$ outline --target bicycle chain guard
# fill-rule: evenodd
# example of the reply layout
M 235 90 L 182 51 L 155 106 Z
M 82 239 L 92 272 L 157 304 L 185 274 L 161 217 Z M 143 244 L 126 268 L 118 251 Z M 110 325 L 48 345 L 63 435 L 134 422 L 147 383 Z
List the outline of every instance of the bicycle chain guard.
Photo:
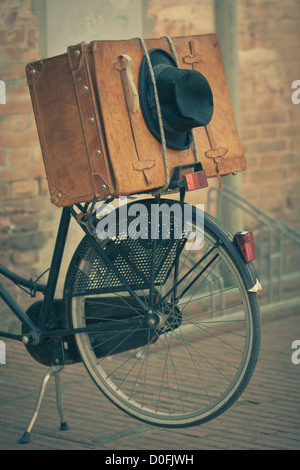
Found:
M 56 365 L 73 364 L 81 361 L 75 342 L 74 336 L 69 335 L 62 338 L 54 338 L 56 337 L 47 338 L 35 345 L 30 343 L 24 344 L 29 354 L 38 362 L 46 366 Z M 64 300 L 55 300 L 54 299 L 49 321 L 46 327 L 49 330 L 62 329 L 65 317 L 64 310 Z M 37 301 L 28 308 L 27 312 L 26 312 L 30 319 L 37 323 L 42 305 L 42 301 Z M 30 332 L 24 323 L 22 326 L 22 334 L 26 335 Z

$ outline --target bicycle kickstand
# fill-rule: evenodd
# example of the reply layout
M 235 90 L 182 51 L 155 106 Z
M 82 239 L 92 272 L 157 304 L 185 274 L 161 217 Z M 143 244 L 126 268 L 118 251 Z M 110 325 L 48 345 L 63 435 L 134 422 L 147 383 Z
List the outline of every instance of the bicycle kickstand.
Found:
M 70 429 L 64 417 L 61 401 L 61 385 L 59 373 L 63 370 L 63 366 L 51 366 L 48 370 L 43 379 L 41 385 L 38 397 L 34 411 L 32 417 L 28 426 L 22 437 L 20 438 L 18 442 L 24 444 L 30 442 L 30 438 L 31 432 L 37 418 L 44 395 L 48 381 L 52 376 L 55 378 L 56 392 L 56 396 L 57 406 L 60 418 L 60 430 L 64 431 Z

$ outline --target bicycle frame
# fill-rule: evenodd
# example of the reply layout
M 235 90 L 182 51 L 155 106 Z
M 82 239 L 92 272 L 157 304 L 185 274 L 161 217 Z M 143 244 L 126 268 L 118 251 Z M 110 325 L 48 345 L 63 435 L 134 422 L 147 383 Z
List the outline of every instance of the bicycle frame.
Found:
M 125 288 L 139 304 L 145 313 L 149 310 L 145 304 L 121 275 L 104 251 L 91 234 L 86 226 L 77 218 L 77 214 L 74 208 L 71 206 L 63 208 L 51 263 L 47 284 L 35 283 L 32 279 L 28 280 L 0 265 L 0 273 L 17 285 L 25 287 L 44 294 L 44 298 L 39 317 L 38 324 L 35 324 L 21 307 L 0 282 L 0 296 L 18 318 L 31 332 L 26 335 L 20 335 L 9 333 L 4 331 L 0 331 L 0 337 L 8 338 L 21 341 L 26 343 L 38 344 L 43 337 L 60 337 L 78 333 L 96 331 L 100 330 L 96 326 L 78 329 L 60 329 L 48 331 L 45 329 L 54 297 L 63 255 L 67 238 L 71 216 L 75 218 L 85 233 L 90 239 L 94 246 L 100 253 L 104 260 L 114 271 L 123 283 Z M 78 209 L 83 209 L 79 204 Z
M 99 332 L 102 326 L 93 325 L 83 328 L 71 329 L 71 328 L 47 330 L 46 328 L 54 298 L 59 274 L 67 238 L 71 216 L 75 219 L 89 239 L 102 258 L 110 267 L 118 277 L 128 292 L 139 305 L 145 314 L 152 314 L 151 310 L 135 292 L 123 277 L 105 251 L 92 234 L 89 229 L 88 224 L 84 223 L 84 218 L 80 217 L 72 205 L 62 209 L 61 217 L 51 262 L 47 284 L 38 283 L 24 278 L 9 270 L 0 264 L 0 274 L 9 279 L 17 285 L 22 286 L 29 289 L 33 292 L 40 292 L 44 294 L 44 298 L 38 320 L 36 325 L 32 320 L 0 282 L 0 296 L 18 318 L 27 328 L 29 333 L 25 335 L 20 335 L 9 333 L 4 331 L 0 331 L 0 337 L 9 338 L 21 341 L 25 343 L 38 344 L 46 337 L 62 337 L 85 332 Z M 246 272 L 245 283 L 249 291 L 253 291 L 257 281 L 257 275 L 255 270 L 250 264 Z M 231 250 L 236 258 L 237 266 L 241 263 L 241 256 L 236 250 L 232 250 L 233 241 L 219 230 L 218 236 L 220 243 L 226 246 L 231 245 Z M 179 284 L 183 279 L 179 281 L 176 278 L 178 274 L 175 263 L 175 275 L 173 287 L 168 294 L 172 291 L 174 300 L 176 300 L 176 291 Z M 153 284 L 154 280 L 152 275 L 150 293 L 150 301 L 153 297 L 154 293 L 154 288 Z M 81 215 L 85 215 L 88 204 L 84 207 L 77 205 Z M 184 191 L 181 191 L 181 203 L 184 203 Z M 198 265 L 203 261 L 203 257 L 197 264 Z M 151 261 L 154 262 L 155 252 Z M 155 250 L 156 244 L 153 245 Z M 192 286 L 191 282 L 188 287 Z M 198 277 L 203 273 L 201 272 Z
M 35 283 L 30 279 L 29 281 L 4 267 L 3 265 L 0 265 L 0 273 L 17 285 L 25 287 L 44 294 L 44 299 L 38 323 L 37 325 L 30 319 L 26 313 L 4 287 L 0 282 L 0 296 L 22 323 L 27 326 L 32 333 L 30 338 L 24 338 L 24 335 L 14 335 L 0 330 L 0 336 L 14 339 L 26 342 L 32 340 L 34 335 L 35 343 L 39 339 L 47 321 L 51 305 L 53 301 L 55 292 L 63 254 L 67 237 L 70 220 L 70 213 L 69 208 L 63 208 L 55 245 L 47 284 Z

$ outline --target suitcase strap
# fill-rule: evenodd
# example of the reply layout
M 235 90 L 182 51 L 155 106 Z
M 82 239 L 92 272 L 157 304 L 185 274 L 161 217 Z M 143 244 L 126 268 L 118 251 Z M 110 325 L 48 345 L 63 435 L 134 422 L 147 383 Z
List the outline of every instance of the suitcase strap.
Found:
M 95 100 L 91 83 L 89 77 L 88 67 L 84 56 L 83 44 L 68 47 L 68 55 L 70 67 L 72 72 L 77 99 L 85 140 L 91 171 L 91 182 L 97 197 L 103 198 L 111 194 L 111 189 L 109 185 L 107 171 L 105 163 L 104 154 L 99 133 L 100 126 L 98 112 L 95 108 Z
M 227 148 L 223 148 L 217 147 L 214 137 L 214 132 L 213 134 L 211 123 L 208 123 L 205 128 L 209 143 L 211 148 L 205 152 L 206 158 L 212 158 L 216 164 L 217 176 L 219 180 L 219 189 L 221 193 L 223 190 L 223 185 L 221 177 L 222 163 L 222 159 L 227 153 L 229 149 Z M 190 41 L 190 54 L 182 58 L 185 63 L 192 64 L 194 70 L 194 63 L 200 62 L 203 58 L 203 54 L 198 52 L 195 48 L 194 41 Z
M 138 160 L 132 164 L 134 170 L 143 172 L 144 177 L 147 185 L 151 185 L 153 181 L 151 172 L 150 171 L 155 165 L 155 160 L 148 158 L 142 161 L 139 156 L 139 150 L 144 148 L 141 135 L 136 127 L 137 122 L 136 113 L 140 106 L 138 93 L 134 81 L 131 69 L 132 63 L 131 57 L 126 54 L 123 54 L 118 57 L 117 61 L 113 63 L 113 69 L 120 72 L 129 116 L 134 140 L 137 151 Z

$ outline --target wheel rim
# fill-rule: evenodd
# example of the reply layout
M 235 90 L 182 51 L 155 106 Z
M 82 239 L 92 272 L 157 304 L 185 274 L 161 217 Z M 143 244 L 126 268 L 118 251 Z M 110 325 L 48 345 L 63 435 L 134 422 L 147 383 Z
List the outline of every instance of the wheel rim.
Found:
M 177 299 L 186 288 L 187 284 L 209 265 L 201 276 L 175 305 L 171 295 L 161 303 L 172 284 L 174 267 L 166 282 L 156 288 L 157 301 L 161 306 L 139 324 L 127 324 L 122 330 L 115 326 L 112 334 L 76 334 L 77 342 L 84 364 L 97 385 L 108 398 L 125 411 L 137 418 L 153 424 L 168 426 L 186 426 L 209 420 L 224 411 L 240 394 L 249 378 L 249 370 L 253 348 L 253 326 L 250 302 L 239 273 L 225 250 L 218 245 L 212 234 L 206 233 L 203 248 L 196 254 L 182 250 L 179 276 L 183 277 L 190 267 L 213 248 L 210 254 L 178 288 Z M 116 309 L 123 314 L 130 310 L 133 322 L 143 314 L 126 293 L 114 292 L 94 297 L 77 296 L 72 298 L 72 319 L 74 327 L 84 327 L 95 319 L 95 309 L 92 304 L 100 310 L 107 309 L 107 303 L 114 306 L 114 324 L 125 322 L 121 314 L 117 319 Z M 137 293 L 145 302 L 149 302 L 149 291 L 140 289 Z M 118 348 L 122 351 L 127 341 L 132 347 L 117 354 Z M 102 318 L 104 330 L 110 321 Z M 88 272 L 83 259 L 81 269 Z M 137 337 L 137 342 L 130 343 L 131 339 Z

